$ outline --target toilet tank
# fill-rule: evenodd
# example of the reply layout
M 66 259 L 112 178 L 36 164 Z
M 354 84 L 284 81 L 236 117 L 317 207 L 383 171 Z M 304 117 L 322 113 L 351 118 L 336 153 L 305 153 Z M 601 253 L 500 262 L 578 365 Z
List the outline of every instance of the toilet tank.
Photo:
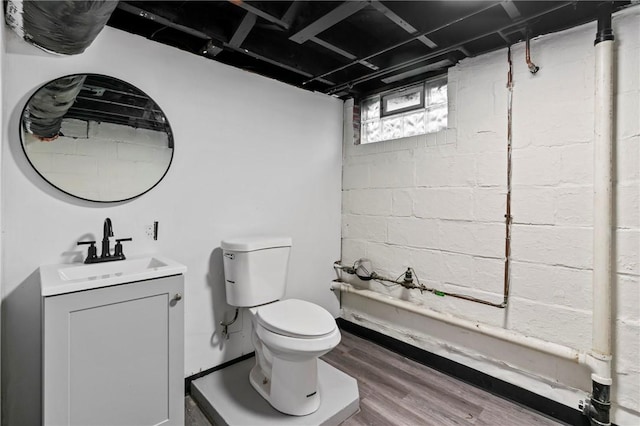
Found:
M 284 296 L 285 291 L 290 249 L 292 243 L 291 238 L 283 237 L 255 237 L 253 238 L 230 239 L 221 242 L 221 247 L 223 251 L 223 260 L 227 303 L 232 306 L 243 307 L 255 306 L 279 300 Z

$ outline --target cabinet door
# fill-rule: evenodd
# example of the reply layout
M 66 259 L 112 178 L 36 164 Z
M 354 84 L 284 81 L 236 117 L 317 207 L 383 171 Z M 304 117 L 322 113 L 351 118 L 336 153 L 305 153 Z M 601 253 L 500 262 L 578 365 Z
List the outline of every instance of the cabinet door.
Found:
M 184 304 L 179 295 L 183 293 L 183 275 L 169 277 L 44 298 L 43 328 L 44 332 L 43 347 L 43 423 L 47 426 L 65 425 L 76 426 L 108 425 L 113 426 L 180 425 L 184 423 L 184 342 Z

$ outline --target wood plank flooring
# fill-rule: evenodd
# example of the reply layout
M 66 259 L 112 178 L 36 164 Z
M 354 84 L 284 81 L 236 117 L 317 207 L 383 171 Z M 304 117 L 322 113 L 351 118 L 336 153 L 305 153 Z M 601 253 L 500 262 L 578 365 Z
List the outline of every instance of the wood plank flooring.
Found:
M 493 425 L 541 426 L 561 425 L 556 421 L 427 367 L 342 330 L 342 342 L 322 359 L 355 378 L 359 385 L 361 411 L 344 422 L 342 426 L 359 426 L 363 425 L 384 426 L 388 425 L 429 426 L 470 425 L 484 426 Z M 185 425 L 190 426 L 207 426 L 211 425 L 192 399 L 189 395 L 185 399 Z

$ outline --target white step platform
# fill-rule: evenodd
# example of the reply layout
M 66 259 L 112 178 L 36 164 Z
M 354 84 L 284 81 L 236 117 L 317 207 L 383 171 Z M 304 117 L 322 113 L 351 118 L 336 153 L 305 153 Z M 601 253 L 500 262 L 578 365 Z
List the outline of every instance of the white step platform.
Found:
M 208 417 L 215 422 L 216 426 L 255 426 L 306 425 L 310 426 L 323 425 L 329 426 L 338 425 L 359 410 L 359 394 L 356 380 L 321 360 L 318 360 L 318 385 L 321 398 L 321 405 L 317 411 L 306 416 L 292 416 L 281 413 L 275 409 L 255 391 L 249 382 L 249 373 L 255 362 L 255 358 L 249 358 L 191 382 L 191 395 Z

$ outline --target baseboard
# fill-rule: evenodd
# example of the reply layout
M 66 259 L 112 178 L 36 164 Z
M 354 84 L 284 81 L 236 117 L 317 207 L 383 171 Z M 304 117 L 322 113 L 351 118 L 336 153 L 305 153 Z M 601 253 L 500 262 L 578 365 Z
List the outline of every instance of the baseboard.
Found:
M 251 352 L 242 356 L 229 361 L 219 365 L 197 373 L 185 378 L 185 395 L 191 395 L 191 383 L 192 381 L 216 371 L 245 360 L 255 356 L 255 352 Z
M 341 318 L 337 318 L 337 322 L 340 328 L 350 333 L 366 339 L 401 355 L 470 384 L 548 416 L 571 425 L 580 426 L 589 426 L 589 421 L 580 411 L 534 393 L 459 363 L 435 354 Z

